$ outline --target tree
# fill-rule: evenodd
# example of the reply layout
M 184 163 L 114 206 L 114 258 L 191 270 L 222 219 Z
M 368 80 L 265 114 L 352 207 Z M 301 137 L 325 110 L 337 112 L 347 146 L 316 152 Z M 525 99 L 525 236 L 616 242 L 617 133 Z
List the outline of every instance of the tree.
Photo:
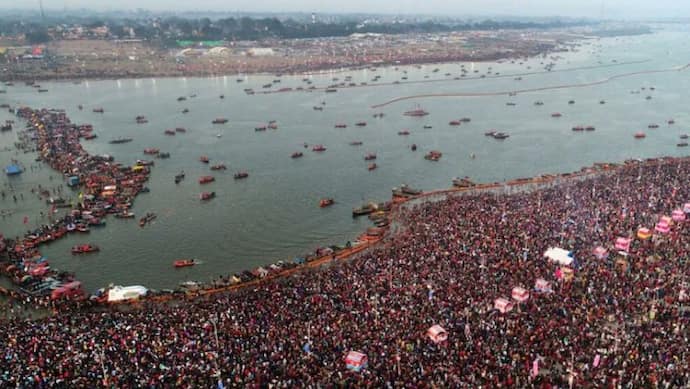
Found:
M 41 28 L 42 29 L 36 29 L 26 33 L 26 39 L 29 44 L 36 44 L 45 43 L 50 41 L 50 37 L 45 29 Z

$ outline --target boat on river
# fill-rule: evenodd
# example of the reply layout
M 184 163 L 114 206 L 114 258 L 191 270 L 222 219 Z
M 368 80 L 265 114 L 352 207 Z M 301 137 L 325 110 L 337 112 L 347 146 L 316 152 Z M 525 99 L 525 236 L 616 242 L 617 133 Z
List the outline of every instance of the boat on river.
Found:
M 212 124 L 224 124 L 228 122 L 228 119 L 224 118 L 217 118 L 212 121 Z
M 204 201 L 209 200 L 210 200 L 216 197 L 216 193 L 214 192 L 201 192 L 199 196 L 200 200 Z
M 110 140 L 109 143 L 112 144 L 122 144 L 130 142 L 134 139 L 131 138 L 115 138 L 117 139 Z
M 86 253 L 97 252 L 100 250 L 98 246 L 87 243 L 88 244 L 76 245 L 71 248 L 71 253 L 74 254 L 82 254 Z
M 203 176 L 199 178 L 199 184 L 205 184 L 210 183 L 215 181 L 215 178 L 212 176 Z
M 198 263 L 196 259 L 178 259 L 180 260 L 175 260 L 172 265 L 176 268 L 188 267 L 196 265 Z
M 427 160 L 434 161 L 438 161 L 442 157 L 442 153 L 440 151 L 434 150 L 429 151 L 424 157 Z
M 418 117 L 422 117 L 427 115 L 430 114 L 419 106 L 414 107 L 416 108 L 407 111 L 402 114 L 405 116 Z
M 242 171 L 234 174 L 234 179 L 243 179 L 248 177 L 249 176 L 248 172 L 244 171 Z
M 319 205 L 322 208 L 330 206 L 334 204 L 334 199 L 332 198 L 324 198 L 320 200 Z

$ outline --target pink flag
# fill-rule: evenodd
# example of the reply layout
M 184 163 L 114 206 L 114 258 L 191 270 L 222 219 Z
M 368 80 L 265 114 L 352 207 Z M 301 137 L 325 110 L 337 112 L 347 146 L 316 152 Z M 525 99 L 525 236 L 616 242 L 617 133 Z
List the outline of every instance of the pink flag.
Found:
M 599 366 L 600 362 L 600 356 L 601 355 L 597 354 L 594 359 L 593 363 L 593 367 L 595 367 L 595 368 Z
M 531 377 L 535 377 L 538 375 L 539 367 L 539 363 L 538 358 L 535 358 L 535 359 L 532 364 Z

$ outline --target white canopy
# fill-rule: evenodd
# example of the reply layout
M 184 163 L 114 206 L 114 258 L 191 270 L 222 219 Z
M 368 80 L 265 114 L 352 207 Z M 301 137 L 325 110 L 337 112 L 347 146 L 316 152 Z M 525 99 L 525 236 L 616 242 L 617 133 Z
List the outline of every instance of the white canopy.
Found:
M 140 297 L 145 296 L 148 291 L 146 287 L 138 285 L 132 286 L 115 286 L 111 288 L 108 292 L 108 302 L 124 301 L 125 300 L 136 299 Z
M 573 258 L 569 256 L 569 251 L 561 248 L 550 248 L 545 251 L 544 256 L 559 264 L 564 265 L 569 265 L 573 262 Z

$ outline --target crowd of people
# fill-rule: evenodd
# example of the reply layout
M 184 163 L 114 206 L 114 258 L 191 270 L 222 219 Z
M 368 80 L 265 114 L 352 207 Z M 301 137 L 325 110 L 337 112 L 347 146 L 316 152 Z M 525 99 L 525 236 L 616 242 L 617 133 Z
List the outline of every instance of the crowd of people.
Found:
M 150 169 L 144 165 L 126 166 L 113 162 L 113 157 L 88 154 L 78 140 L 94 131 L 91 125 L 75 125 L 62 110 L 34 110 L 26 107 L 16 110 L 17 115 L 29 122 L 29 130 L 21 135 L 23 141 L 17 146 L 37 151 L 39 159 L 68 179 L 72 186 L 80 186 L 79 199 L 68 201 L 62 198 L 62 184 L 53 188 L 40 185 L 30 190 L 31 194 L 47 200 L 51 207 L 48 214 L 40 213 L 42 224 L 28 231 L 24 236 L 6 240 L 0 234 L 0 245 L 8 248 L 0 264 L 0 272 L 8 276 L 19 287 L 24 297 L 42 307 L 64 303 L 50 300 L 73 300 L 83 297 L 83 290 L 76 289 L 66 295 L 50 293 L 59 286 L 75 281 L 72 274 L 51 269 L 47 260 L 42 257 L 38 248 L 41 244 L 53 241 L 71 233 L 88 230 L 90 226 L 102 226 L 105 214 L 119 214 L 127 212 L 137 194 L 143 190 L 143 185 L 148 179 Z M 69 208 L 69 212 L 61 216 L 54 216 L 59 208 Z M 28 223 L 28 216 L 25 216 L 24 224 Z M 20 199 L 24 199 L 23 193 L 19 193 Z M 6 196 L 4 189 L 0 194 Z M 13 194 L 14 202 L 17 195 Z
M 655 232 L 650 239 L 637 238 L 638 227 L 653 229 L 660 218 L 682 208 L 690 194 L 684 178 L 690 173 L 690 159 L 672 159 L 632 162 L 582 180 L 567 180 L 555 186 L 512 194 L 481 192 L 399 207 L 395 212 L 395 232 L 378 246 L 350 260 L 318 270 L 306 271 L 234 292 L 163 304 L 146 301 L 136 309 L 60 314 L 37 320 L 12 319 L 0 325 L 0 386 L 39 387 L 272 387 L 277 388 L 331 386 L 393 387 L 611 387 L 687 387 L 690 383 L 690 311 L 687 298 L 690 231 L 683 220 L 672 221 L 669 232 Z M 515 285 L 531 291 L 529 298 L 507 313 L 495 309 L 494 302 L 499 296 L 509 299 Z M 565 269 L 542 255 L 551 246 L 572 252 L 571 277 L 562 277 Z M 357 371 L 348 369 L 344 360 L 349 351 L 359 351 L 368 357 L 368 365 Z M 447 331 L 447 340 L 436 343 L 429 338 L 428 329 L 437 324 Z M 621 236 L 633 239 L 624 252 L 613 243 Z M 550 290 L 532 288 L 539 277 L 551 284 Z M 608 249 L 608 255 L 593 255 L 596 247 Z

